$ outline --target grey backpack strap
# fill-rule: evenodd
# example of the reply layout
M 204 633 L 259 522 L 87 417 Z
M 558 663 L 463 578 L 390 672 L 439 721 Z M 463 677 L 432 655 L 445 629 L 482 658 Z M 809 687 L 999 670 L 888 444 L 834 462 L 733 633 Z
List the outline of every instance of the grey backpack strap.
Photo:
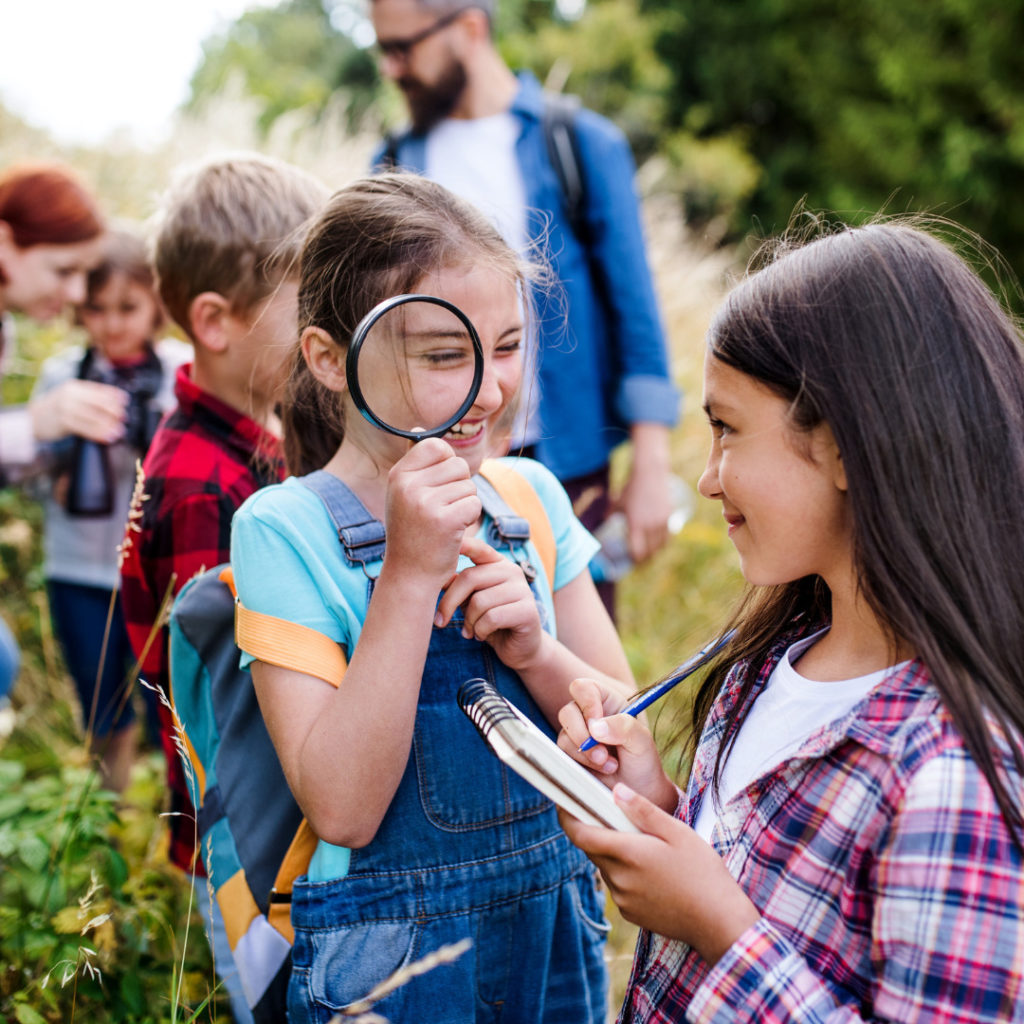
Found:
M 334 525 L 348 561 L 354 565 L 361 565 L 365 571 L 367 564 L 383 558 L 385 547 L 385 533 L 383 523 L 373 517 L 347 485 L 334 475 L 324 470 L 319 470 L 297 479 L 321 498 Z
M 478 474 L 473 477 L 484 511 L 492 519 L 487 531 L 487 541 L 495 548 L 506 547 L 511 553 L 514 561 L 521 567 L 529 582 L 533 582 L 537 576 L 537 570 L 530 560 L 525 545 L 530 537 L 530 525 L 526 519 L 515 514 L 491 483 L 483 475 Z

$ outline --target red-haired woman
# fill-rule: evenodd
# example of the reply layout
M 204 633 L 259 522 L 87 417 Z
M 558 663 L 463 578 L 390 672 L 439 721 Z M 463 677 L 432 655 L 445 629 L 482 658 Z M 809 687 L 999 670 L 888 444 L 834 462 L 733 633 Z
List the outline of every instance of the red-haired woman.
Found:
M 84 299 L 87 270 L 98 260 L 104 225 L 95 199 L 71 171 L 57 164 L 23 164 L 0 171 L 0 373 L 12 339 L 12 310 L 41 321 L 52 319 L 68 306 Z M 26 474 L 36 461 L 36 443 L 74 433 L 98 441 L 113 441 L 123 434 L 127 394 L 116 387 L 94 382 L 71 380 L 51 392 L 29 409 L 25 406 L 0 409 L 0 484 Z M 17 646 L 0 618 L 0 705 L 13 682 L 18 666 Z
M 20 164 L 0 172 L 0 362 L 10 346 L 13 323 L 10 312 L 18 312 L 39 321 L 47 321 L 84 298 L 86 273 L 99 258 L 104 224 L 95 198 L 69 169 L 58 164 Z M 25 406 L 0 410 L 0 479 L 22 475 L 35 459 L 35 443 L 73 434 L 104 442 L 115 440 L 123 434 L 127 395 L 120 388 L 76 379 L 53 391 L 41 402 L 33 402 L 31 413 Z

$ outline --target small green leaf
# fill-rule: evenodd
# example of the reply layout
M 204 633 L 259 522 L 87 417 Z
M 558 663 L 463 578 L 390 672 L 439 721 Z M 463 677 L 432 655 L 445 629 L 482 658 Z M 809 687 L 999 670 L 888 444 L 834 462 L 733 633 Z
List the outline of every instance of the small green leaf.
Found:
M 26 1003 L 17 1002 L 14 1009 L 15 1017 L 19 1024 L 47 1024 L 46 1019 L 34 1009 Z
M 23 837 L 17 843 L 17 855 L 25 865 L 35 872 L 41 872 L 46 868 L 50 853 L 50 847 L 40 836 L 31 834 Z

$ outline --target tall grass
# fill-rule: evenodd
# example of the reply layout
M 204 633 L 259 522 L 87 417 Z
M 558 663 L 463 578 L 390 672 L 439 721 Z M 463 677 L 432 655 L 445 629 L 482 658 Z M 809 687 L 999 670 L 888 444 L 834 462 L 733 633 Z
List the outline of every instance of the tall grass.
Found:
M 25 1024 L 72 1019 L 103 1019 L 103 996 L 115 982 L 130 1006 L 137 987 L 162 969 L 166 994 L 161 1004 L 120 1020 L 182 1020 L 190 1003 L 199 1020 L 228 1019 L 222 996 L 209 997 L 213 981 L 205 942 L 194 937 L 184 951 L 188 889 L 166 864 L 159 754 L 141 757 L 132 786 L 117 808 L 85 779 L 95 770 L 86 753 L 82 719 L 53 637 L 40 575 L 40 510 L 30 495 L 9 491 L 0 494 L 0 608 L 22 645 L 24 668 L 13 698 L 20 725 L 0 753 L 5 788 L 22 788 L 49 777 L 58 789 L 88 788 L 78 820 L 57 814 L 55 827 L 80 831 L 85 820 L 97 845 L 119 848 L 120 865 L 95 892 L 91 874 L 59 875 L 60 906 L 49 897 L 32 911 L 54 939 L 32 963 L 30 978 L 0 967 L 0 1011 Z M 256 135 L 252 111 L 237 98 L 211 107 L 201 119 L 182 119 L 168 144 L 145 153 L 117 140 L 95 150 L 65 151 L 0 110 L 0 167 L 25 156 L 62 158 L 75 164 L 100 193 L 109 212 L 121 218 L 145 220 L 175 166 L 226 149 L 256 149 L 305 166 L 334 188 L 365 170 L 375 139 L 342 135 L 340 116 L 315 125 L 297 115 L 279 122 L 269 139 Z M 668 671 L 711 637 L 738 592 L 741 577 L 717 509 L 698 499 L 695 515 L 654 559 L 633 571 L 619 586 L 619 629 L 637 680 L 645 685 Z M 708 247 L 690 235 L 671 200 L 653 195 L 644 202 L 650 254 L 670 341 L 673 376 L 687 399 L 681 422 L 672 435 L 673 470 L 694 488 L 706 453 L 707 431 L 699 406 L 703 334 L 738 259 L 735 252 Z M 5 401 L 24 400 L 41 360 L 68 340 L 68 325 L 36 329 L 23 323 L 18 354 L 2 386 Z M 686 713 L 690 692 L 681 688 L 665 700 L 654 726 L 670 767 L 682 777 L 687 765 L 679 759 L 673 722 Z M 613 925 L 609 947 L 613 984 L 611 1017 L 621 996 L 636 932 L 610 909 Z M 105 945 L 90 956 L 100 924 L 80 932 L 104 913 L 92 913 L 105 900 Z M 172 1011 L 174 987 L 184 980 L 183 1009 Z M 12 857 L 5 845 L 5 818 L 0 812 L 0 860 Z M 14 923 L 0 906 L 0 944 Z M 56 871 L 52 848 L 39 861 L 41 871 Z M 627 453 L 621 452 L 614 468 L 620 474 Z M 56 919 L 74 932 L 57 932 Z M 104 982 L 92 975 L 106 970 Z M 131 916 L 133 905 L 146 912 Z

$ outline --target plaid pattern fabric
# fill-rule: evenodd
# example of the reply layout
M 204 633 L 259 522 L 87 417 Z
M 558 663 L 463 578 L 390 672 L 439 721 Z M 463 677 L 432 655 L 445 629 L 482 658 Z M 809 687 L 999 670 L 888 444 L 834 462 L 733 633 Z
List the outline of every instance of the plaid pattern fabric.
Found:
M 129 637 L 144 679 L 169 694 L 166 623 L 154 633 L 153 626 L 166 595 L 175 595 L 194 574 L 229 560 L 231 519 L 236 509 L 257 489 L 284 477 L 278 442 L 257 423 L 197 387 L 191 379 L 191 365 L 179 369 L 174 391 L 179 405 L 159 427 L 144 462 L 145 494 L 139 532 L 128 531 L 129 544 L 122 568 L 121 596 Z M 195 824 L 169 711 L 161 705 L 161 735 L 167 766 L 170 801 L 170 859 L 181 868 L 203 874 L 202 859 L 195 857 Z
M 917 660 L 881 684 L 843 718 L 811 735 L 794 757 L 755 782 L 725 806 L 711 840 L 762 916 L 711 969 L 687 945 L 642 932 L 620 1022 L 755 1022 L 969 1022 L 1024 1021 L 1024 867 L 985 779 L 967 752 L 922 663 Z M 691 824 L 707 791 L 727 709 L 737 702 L 746 664 L 735 666 L 705 727 L 680 815 Z M 783 638 L 759 673 L 753 700 L 796 635 Z M 1022 797 L 1024 788 L 1002 739 L 1009 791 Z

